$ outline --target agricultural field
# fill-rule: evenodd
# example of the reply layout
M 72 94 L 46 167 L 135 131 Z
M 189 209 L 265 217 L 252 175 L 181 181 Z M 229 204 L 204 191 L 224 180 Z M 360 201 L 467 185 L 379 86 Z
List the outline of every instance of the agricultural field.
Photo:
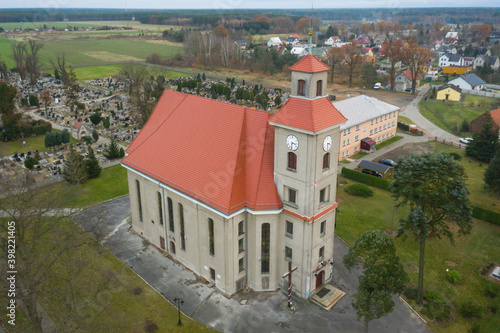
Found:
M 118 38 L 111 39 L 83 39 L 46 41 L 43 48 L 39 53 L 42 66 L 50 66 L 50 59 L 56 59 L 58 54 L 66 54 L 67 65 L 93 65 L 112 62 L 143 61 L 152 53 L 156 53 L 165 58 L 170 58 L 183 53 L 182 47 L 165 44 L 157 44 L 144 41 Z M 0 39 L 0 59 L 4 60 L 9 68 L 14 67 L 14 62 L 12 58 L 12 51 L 10 45 L 14 40 Z
M 134 32 L 141 31 L 160 31 L 173 29 L 176 30 L 181 28 L 180 26 L 166 25 L 161 25 L 143 24 L 139 21 L 128 21 L 67 21 L 63 22 L 61 21 L 49 22 L 51 21 L 43 22 L 14 22 L 0 23 L 0 27 L 7 30 L 22 29 L 37 29 L 41 28 L 45 25 L 49 28 L 65 29 L 69 27 L 87 28 L 92 27 L 99 27 L 106 26 L 119 27 L 132 28 Z
M 437 126 L 449 132 L 456 133 L 458 122 L 460 126 L 465 119 L 468 123 L 481 115 L 485 112 L 497 108 L 500 104 L 500 99 L 466 94 L 463 103 L 459 102 L 433 100 L 421 101 L 419 106 L 421 114 Z

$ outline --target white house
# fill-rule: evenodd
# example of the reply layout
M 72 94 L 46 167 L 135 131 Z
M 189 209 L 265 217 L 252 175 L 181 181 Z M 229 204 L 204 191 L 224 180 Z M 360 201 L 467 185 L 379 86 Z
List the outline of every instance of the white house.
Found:
M 331 46 L 335 44 L 336 43 L 341 42 L 341 39 L 337 36 L 333 36 L 329 37 L 325 42 L 325 45 L 329 45 Z
M 309 52 L 308 53 L 308 48 L 304 46 L 296 46 L 291 49 L 290 53 L 296 55 L 300 58 L 306 56 Z
M 447 32 L 445 36 L 445 38 L 453 38 L 458 39 L 458 32 L 457 32 L 449 31 L 451 32 Z
M 397 75 L 395 79 L 396 83 L 395 89 L 399 91 L 404 91 L 412 87 L 411 73 L 410 70 L 406 70 Z M 421 77 L 417 76 L 416 85 L 417 89 L 419 86 L 420 78 Z
M 267 46 L 270 47 L 280 45 L 282 44 L 282 41 L 280 37 L 271 37 L 267 42 Z
M 475 69 L 478 67 L 482 66 L 487 62 L 489 63 L 493 70 L 497 70 L 500 66 L 500 62 L 498 57 L 496 56 L 478 55 L 474 60 L 473 68 Z
M 459 54 L 454 54 L 446 53 L 439 58 L 439 67 L 457 66 L 461 66 L 465 65 L 465 63 L 463 57 Z
M 448 83 L 456 86 L 463 90 L 480 90 L 484 87 L 485 82 L 475 74 L 466 74 L 449 81 Z
M 298 42 L 299 44 L 299 39 L 297 37 L 291 36 L 286 39 L 286 44 L 289 45 L 295 46 Z

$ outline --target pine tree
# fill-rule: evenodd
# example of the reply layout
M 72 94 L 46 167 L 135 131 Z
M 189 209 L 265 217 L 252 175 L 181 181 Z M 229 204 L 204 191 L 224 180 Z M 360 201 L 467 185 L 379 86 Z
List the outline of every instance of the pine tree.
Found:
M 493 157 L 499 145 L 498 137 L 499 133 L 498 129 L 495 130 L 493 127 L 491 116 L 488 111 L 482 128 L 480 133 L 473 135 L 473 141 L 468 144 L 465 150 L 466 155 L 474 158 L 482 162 L 489 163 Z
M 62 132 L 61 136 L 62 140 L 62 143 L 65 144 L 70 142 L 70 134 L 68 130 L 66 129 L 65 128 Z
M 106 147 L 103 154 L 107 159 L 111 160 L 113 159 L 120 158 L 120 149 L 115 139 L 113 138 L 112 137 L 111 141 Z
M 99 135 L 96 129 L 93 129 L 92 134 L 92 138 L 95 139 L 93 140 L 97 142 L 99 139 Z
M 88 177 L 86 168 L 83 157 L 76 152 L 73 147 L 70 147 L 69 153 L 66 160 L 64 162 L 64 169 L 63 174 L 66 181 L 73 185 L 78 184 L 84 183 Z
M 277 107 L 281 105 L 282 101 L 281 102 L 281 98 L 282 97 L 278 96 L 276 98 L 275 96 L 274 102 Z
M 500 193 L 500 154 L 498 150 L 497 151 L 494 156 L 491 160 L 484 174 L 484 178 L 485 184 L 491 188 L 499 193 Z
M 46 132 L 45 135 L 45 139 L 44 143 L 46 148 L 48 148 L 52 147 L 53 143 L 52 145 L 51 134 L 51 132 Z
M 97 159 L 91 146 L 88 146 L 88 157 L 85 161 L 85 167 L 88 178 L 90 179 L 98 177 L 101 172 L 102 168 L 99 165 L 99 163 Z

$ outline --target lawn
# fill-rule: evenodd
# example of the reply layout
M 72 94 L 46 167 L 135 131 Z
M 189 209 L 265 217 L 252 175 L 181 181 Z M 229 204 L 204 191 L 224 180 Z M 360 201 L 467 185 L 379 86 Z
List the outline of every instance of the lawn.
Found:
M 44 190 L 47 191 L 47 195 L 55 195 L 64 198 L 61 202 L 61 206 L 69 208 L 76 207 L 89 207 L 93 205 L 128 193 L 127 170 L 120 165 L 116 165 L 102 170 L 101 174 L 97 178 L 88 180 L 83 184 L 71 185 L 65 181 L 44 187 Z
M 381 149 L 389 145 L 402 139 L 404 138 L 400 136 L 395 136 L 378 144 L 376 146 L 377 149 Z
M 479 162 L 469 157 L 466 157 L 464 151 L 447 145 L 436 142 L 430 142 L 438 152 L 458 153 L 462 157 L 459 163 L 463 166 L 468 177 L 467 181 L 467 185 L 471 193 L 469 197 L 473 205 L 482 208 L 490 210 L 495 212 L 500 213 L 500 196 L 486 187 L 483 178 L 484 173 L 488 164 Z
M 490 313 L 488 309 L 495 301 L 498 306 L 500 299 L 492 300 L 484 296 L 484 288 L 489 283 L 480 276 L 479 270 L 490 262 L 499 262 L 498 241 L 500 234 L 500 227 L 487 223 L 476 221 L 471 234 L 465 237 L 456 237 L 455 247 L 446 239 L 432 238 L 428 240 L 426 248 L 425 283 L 424 288 L 438 291 L 451 300 L 457 309 L 465 302 L 472 301 L 480 305 L 482 309 L 482 318 L 477 321 L 484 332 L 492 332 L 497 330 L 500 325 L 500 317 Z M 374 196 L 370 198 L 353 197 L 344 191 L 344 186 L 355 182 L 341 178 L 337 196 L 342 199 L 337 215 L 336 228 L 336 234 L 351 246 L 362 233 L 369 230 L 396 230 L 398 226 L 398 219 L 406 216 L 408 208 L 394 209 L 394 200 L 389 192 L 374 188 Z M 405 241 L 396 238 L 396 246 L 399 255 L 411 280 L 410 285 L 416 287 L 418 276 L 418 244 L 413 238 L 409 238 Z M 457 313 L 457 321 L 446 326 L 441 326 L 432 321 L 428 321 L 433 332 L 466 332 L 472 321 L 463 318 Z M 455 285 L 446 280 L 446 268 L 458 271 L 464 279 Z M 358 208 L 370 206 L 369 210 Z
M 398 116 L 398 121 L 409 125 L 414 125 L 415 123 L 413 121 L 406 117 L 402 116 Z
M 55 60 L 58 54 L 65 53 L 67 65 L 93 65 L 102 63 L 134 61 L 143 61 L 154 52 L 165 58 L 170 58 L 183 53 L 183 47 L 160 44 L 149 43 L 145 41 L 133 40 L 122 38 L 110 38 L 108 39 L 89 39 L 55 40 L 44 42 L 44 47 L 40 50 L 39 54 L 42 66 L 51 66 L 50 59 Z M 9 68 L 14 67 L 14 62 L 11 56 L 12 52 L 10 45 L 13 40 L 0 39 L 0 58 L 4 60 Z
M 430 100 L 425 101 L 421 101 L 419 107 L 421 114 L 432 122 L 437 126 L 451 133 L 456 133 L 458 122 L 461 125 L 465 118 L 469 123 L 474 119 L 478 117 L 487 111 L 494 109 L 500 102 L 498 99 L 472 95 L 464 95 L 465 97 L 463 104 L 459 102 Z
M 90 234 L 84 233 L 76 236 L 73 242 L 77 240 L 88 243 L 69 252 L 62 253 L 60 260 L 50 269 L 48 278 L 43 284 L 38 301 L 43 308 L 58 327 L 58 331 L 65 332 L 147 332 L 146 325 L 148 321 L 158 326 L 158 332 L 213 332 L 213 330 L 182 315 L 183 327 L 178 327 L 178 313 L 177 308 L 166 300 L 156 291 L 145 282 L 133 271 L 107 250 L 101 247 L 97 247 Z M 52 228 L 38 245 L 36 253 L 46 253 L 55 244 L 65 238 L 67 233 L 77 233 L 82 230 L 71 221 L 62 220 L 59 228 Z M 18 306 L 17 313 L 19 317 L 16 326 L 7 325 L 10 332 L 33 332 L 32 327 Z M 71 271 L 75 307 L 70 314 L 64 298 L 69 296 L 69 291 L 64 279 Z M 2 293 L 0 297 L 2 304 L 6 304 L 6 293 Z M 66 325 L 61 324 L 68 320 Z
M 50 149 L 45 147 L 45 135 L 39 135 L 35 136 L 25 137 L 26 146 L 22 147 L 22 140 L 18 139 L 14 141 L 4 142 L 6 141 L 0 141 L 0 157 L 10 156 L 16 153 L 25 153 L 29 151 L 33 151 L 38 149 L 41 153 L 49 150 Z M 78 142 L 72 137 L 70 137 L 70 143 L 73 144 Z M 52 130 L 55 132 L 61 132 L 63 131 L 57 130 Z

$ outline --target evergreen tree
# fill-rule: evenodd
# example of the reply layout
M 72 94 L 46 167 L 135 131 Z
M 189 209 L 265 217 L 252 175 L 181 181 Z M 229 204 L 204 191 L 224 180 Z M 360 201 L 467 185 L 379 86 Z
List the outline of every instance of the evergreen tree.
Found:
M 119 157 L 121 158 L 125 157 L 125 152 L 123 148 L 121 146 L 120 151 Z
M 121 152 L 120 154 L 120 149 L 115 139 L 113 138 L 112 137 L 111 141 L 106 147 L 103 154 L 106 158 L 110 160 L 120 158 Z
M 55 143 L 53 144 L 58 146 L 62 144 L 62 136 L 61 132 L 53 132 L 54 140 L 53 138 L 54 142 Z
M 46 148 L 49 148 L 53 146 L 52 142 L 51 138 L 52 140 L 51 132 L 46 132 L 45 135 L 45 139 L 44 143 Z
M 32 170 L 37 163 L 36 159 L 32 158 L 33 157 L 30 157 L 26 158 L 26 159 L 24 163 L 25 167 L 31 170 Z
M 68 130 L 66 129 L 64 129 L 61 134 L 62 142 L 62 144 L 66 144 L 70 142 L 70 134 Z
M 480 133 L 473 135 L 473 141 L 468 144 L 465 150 L 466 155 L 474 158 L 482 162 L 488 163 L 493 157 L 499 145 L 498 138 L 499 132 L 497 128 L 496 131 L 493 127 L 491 116 L 488 111 L 482 128 Z
M 97 142 L 99 139 L 99 135 L 96 129 L 93 129 L 92 134 L 92 138 L 95 139 L 93 140 Z
M 497 151 L 494 156 L 491 160 L 484 174 L 484 178 L 485 184 L 497 192 L 500 193 L 500 155 L 499 151 Z
M 202 75 L 202 80 L 205 81 L 206 80 L 206 76 L 204 72 Z
M 110 121 L 109 117 L 107 117 L 103 119 L 103 127 L 107 129 L 108 128 L 110 127 Z
M 466 119 L 464 119 L 464 122 L 463 120 L 462 125 L 460 129 L 461 132 L 469 132 L 470 128 L 470 124 L 468 123 Z
M 281 105 L 282 101 L 281 102 L 281 98 L 282 97 L 278 96 L 276 98 L 275 96 L 274 102 L 277 107 Z
M 86 160 L 85 161 L 85 167 L 88 178 L 90 179 L 98 177 L 101 172 L 102 168 L 101 168 L 97 159 L 91 146 L 88 146 L 88 156 Z
M 91 122 L 95 125 L 97 126 L 101 121 L 101 116 L 99 112 L 94 112 L 96 113 L 93 113 L 90 117 Z
M 69 153 L 64 163 L 64 169 L 63 174 L 66 181 L 73 185 L 78 184 L 84 183 L 88 177 L 86 168 L 85 163 L 83 157 L 76 152 L 73 147 L 70 147 Z

